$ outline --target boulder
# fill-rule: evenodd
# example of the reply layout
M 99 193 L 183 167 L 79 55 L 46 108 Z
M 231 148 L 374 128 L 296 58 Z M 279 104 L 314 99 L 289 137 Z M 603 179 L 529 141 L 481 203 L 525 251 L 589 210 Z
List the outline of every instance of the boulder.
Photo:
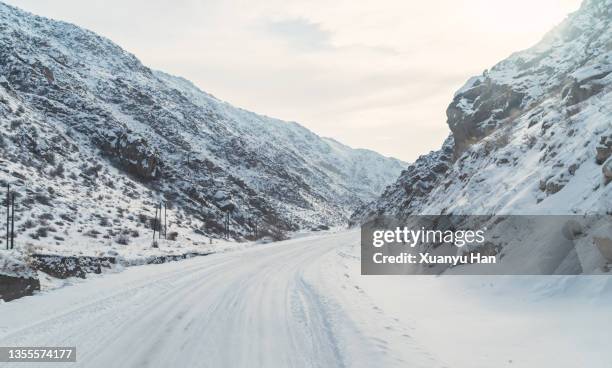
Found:
M 612 154 L 612 136 L 602 136 L 598 145 L 596 148 L 596 164 L 603 164 Z
M 611 182 L 612 182 L 612 158 L 611 156 L 603 165 L 602 170 L 604 178 L 604 181 L 606 185 Z
M 0 299 L 7 301 L 13 300 L 25 296 L 32 295 L 34 291 L 40 290 L 40 283 L 38 279 L 34 277 L 22 277 L 0 274 Z
M 448 124 L 454 138 L 454 153 L 456 158 L 468 147 L 491 133 L 496 129 L 499 122 L 512 116 L 518 111 L 524 98 L 524 94 L 513 90 L 510 86 L 497 84 L 487 77 L 483 82 L 456 95 L 446 111 Z
M 604 85 L 595 83 L 580 83 L 576 81 L 572 81 L 563 88 L 562 92 L 562 96 L 567 106 L 571 106 L 586 100 L 596 94 L 603 90 Z
M 551 194 L 555 194 L 564 188 L 565 184 L 562 182 L 554 181 L 550 181 L 546 183 L 546 193 L 550 195 Z

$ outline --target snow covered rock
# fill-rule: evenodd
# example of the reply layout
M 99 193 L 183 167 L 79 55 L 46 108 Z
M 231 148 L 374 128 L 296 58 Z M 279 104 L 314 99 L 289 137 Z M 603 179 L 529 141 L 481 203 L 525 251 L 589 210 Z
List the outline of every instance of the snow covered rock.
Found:
M 612 156 L 612 135 L 608 136 L 602 136 L 598 145 L 596 148 L 597 153 L 596 156 L 596 163 L 600 164 L 604 163 L 608 158 Z
M 410 165 L 403 171 L 396 183 L 387 187 L 381 196 L 378 201 L 374 201 L 360 208 L 352 214 L 350 225 L 355 225 L 371 216 L 380 215 L 399 215 L 411 212 L 427 201 L 428 194 L 438 185 L 442 179 L 447 178 L 445 174 L 449 169 L 452 164 L 454 141 L 452 136 L 445 141 L 441 150 L 432 152 L 428 154 L 420 156 L 414 163 Z
M 25 296 L 32 295 L 35 291 L 40 290 L 40 283 L 37 278 L 29 277 L 18 277 L 5 275 L 0 272 L 0 299 L 6 301 L 10 301 Z
M 25 261 L 21 254 L 13 251 L 0 251 L 0 300 L 8 301 L 32 294 L 35 290 L 40 290 L 40 283 L 36 273 Z
M 604 181 L 606 185 L 612 181 L 612 158 L 610 158 L 603 164 L 602 169 L 603 174 L 604 178 Z
M 86 273 L 92 273 L 101 274 L 103 268 L 110 269 L 116 262 L 115 257 L 98 257 L 76 256 L 66 256 L 39 254 L 33 254 L 31 257 L 31 264 L 34 268 L 54 277 L 62 279 L 73 277 L 86 278 Z
M 472 82 L 471 87 L 455 95 L 454 99 L 447 109 L 448 124 L 455 142 L 455 156 L 460 155 L 469 145 L 477 142 L 495 130 L 499 123 L 517 113 L 524 99 L 524 93 L 513 90 L 511 86 L 497 83 L 486 75 L 482 78 Z

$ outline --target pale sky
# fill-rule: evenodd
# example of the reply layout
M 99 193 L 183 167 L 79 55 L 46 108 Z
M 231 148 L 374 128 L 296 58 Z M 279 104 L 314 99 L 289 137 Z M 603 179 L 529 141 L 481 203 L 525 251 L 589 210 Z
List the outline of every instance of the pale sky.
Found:
M 301 0 L 165 0 L 2 0 L 37 14 L 74 23 L 107 37 L 138 57 L 147 66 L 187 78 L 205 91 L 233 104 L 264 115 L 298 122 L 322 136 L 328 136 L 354 147 L 367 148 L 408 161 L 439 147 L 448 133 L 445 111 L 454 93 L 470 76 L 478 74 L 514 52 L 531 46 L 569 13 L 578 9 L 581 0 Z

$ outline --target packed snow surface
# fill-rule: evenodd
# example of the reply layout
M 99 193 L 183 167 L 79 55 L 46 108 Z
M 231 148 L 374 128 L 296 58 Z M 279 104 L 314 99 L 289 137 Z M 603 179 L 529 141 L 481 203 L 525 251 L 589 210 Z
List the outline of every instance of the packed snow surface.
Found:
M 77 284 L 0 305 L 0 346 L 77 346 L 77 367 L 171 367 L 464 367 L 468 368 L 513 367 L 610 367 L 609 342 L 612 335 L 612 317 L 609 312 L 612 284 L 607 277 L 481 277 L 361 276 L 359 269 L 359 231 L 344 231 L 315 235 L 167 264 L 134 267 Z M 28 363 L 19 363 L 14 367 L 29 367 Z

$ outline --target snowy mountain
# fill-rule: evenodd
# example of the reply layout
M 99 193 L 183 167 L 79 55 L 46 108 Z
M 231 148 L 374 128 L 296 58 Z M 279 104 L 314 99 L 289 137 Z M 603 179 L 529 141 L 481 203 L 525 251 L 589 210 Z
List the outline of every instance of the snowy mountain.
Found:
M 109 238 L 145 222 L 154 215 L 154 204 L 163 199 L 169 202 L 171 222 L 176 229 L 214 235 L 223 232 L 224 211 L 233 208 L 230 227 L 235 237 L 253 236 L 256 225 L 260 235 L 277 231 L 343 223 L 356 207 L 375 198 L 402 170 L 403 162 L 365 150 L 355 150 L 330 139 L 322 138 L 296 123 L 273 119 L 234 107 L 202 91 L 186 80 L 146 68 L 138 59 L 107 39 L 73 25 L 40 17 L 0 3 L 0 183 L 4 188 L 9 182 L 18 194 L 18 232 L 36 242 L 50 230 L 58 233 L 55 241 L 59 243 L 79 232 L 87 232 L 90 224 L 102 223 L 103 236 Z
M 455 95 L 447 110 L 448 123 L 451 133 L 440 150 L 422 156 L 406 169 L 395 183 L 388 187 L 379 199 L 361 208 L 352 215 L 352 223 L 359 223 L 372 216 L 384 214 L 402 217 L 414 214 L 555 214 L 612 213 L 612 129 L 612 0 L 586 0 L 578 11 L 569 16 L 532 48 L 514 54 L 481 75 L 470 79 Z

